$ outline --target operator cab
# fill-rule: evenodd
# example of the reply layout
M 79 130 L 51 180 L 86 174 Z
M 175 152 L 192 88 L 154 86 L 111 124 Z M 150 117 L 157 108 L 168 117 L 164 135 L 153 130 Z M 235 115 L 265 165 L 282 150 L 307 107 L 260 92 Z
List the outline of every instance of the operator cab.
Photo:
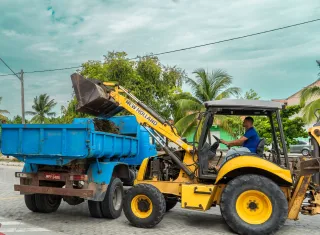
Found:
M 222 100 L 212 101 L 205 102 L 206 111 L 200 114 L 197 129 L 194 138 L 194 146 L 197 145 L 198 159 L 199 162 L 198 175 L 200 179 L 216 179 L 216 172 L 210 171 L 208 166 L 209 158 L 213 157 L 218 158 L 216 152 L 219 146 L 219 139 L 218 139 L 210 134 L 210 129 L 216 116 L 264 116 L 268 118 L 271 128 L 273 143 L 275 143 L 275 156 L 271 159 L 266 159 L 282 167 L 287 168 L 289 167 L 287 151 L 282 125 L 280 114 L 280 110 L 285 107 L 279 102 L 255 100 L 233 99 L 226 99 Z M 246 156 L 264 157 L 264 150 L 265 140 L 260 138 L 257 148 L 257 152 L 253 153 L 247 153 L 238 152 L 228 157 L 227 161 L 224 164 L 229 160 L 236 157 L 245 155 Z M 277 126 L 281 135 L 277 138 L 275 126 Z M 283 151 L 280 151 L 278 142 L 283 147 Z M 283 156 L 279 153 L 282 152 Z

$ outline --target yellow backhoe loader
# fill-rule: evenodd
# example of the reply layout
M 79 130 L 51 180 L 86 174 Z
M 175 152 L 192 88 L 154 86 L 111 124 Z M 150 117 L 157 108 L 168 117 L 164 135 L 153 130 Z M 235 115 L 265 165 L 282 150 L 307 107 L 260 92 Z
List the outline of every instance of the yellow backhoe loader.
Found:
M 130 223 L 137 227 L 150 228 L 158 224 L 162 219 L 166 212 L 175 206 L 177 202 L 181 202 L 181 207 L 192 210 L 205 211 L 215 206 L 220 206 L 222 216 L 233 231 L 239 234 L 272 234 L 282 227 L 287 219 L 297 220 L 300 212 L 307 215 L 315 215 L 320 213 L 320 194 L 312 181 L 312 177 L 319 177 L 320 162 L 319 158 L 320 128 L 320 120 L 308 131 L 312 141 L 312 156 L 301 160 L 300 166 L 300 174 L 294 183 L 290 166 L 280 114 L 282 107 L 280 103 L 268 101 L 244 100 L 232 100 L 210 101 L 205 103 L 206 111 L 200 114 L 197 128 L 193 142 L 189 143 L 178 135 L 175 127 L 138 99 L 122 86 L 111 83 L 102 83 L 96 80 L 86 78 L 74 73 L 71 77 L 78 102 L 78 111 L 105 118 L 115 115 L 124 109 L 133 114 L 139 123 L 145 127 L 159 144 L 163 147 L 165 154 L 145 159 L 140 167 L 133 187 L 127 191 L 124 201 L 124 212 Z M 215 155 L 218 144 L 214 140 L 209 132 L 214 120 L 217 115 L 258 116 L 266 116 L 270 119 L 273 139 L 276 146 L 283 146 L 283 155 L 280 155 L 280 149 L 276 147 L 276 157 L 271 161 L 263 157 L 263 141 L 260 141 L 257 153 L 243 153 L 239 152 L 229 157 L 220 167 L 218 171 L 211 171 L 208 167 L 208 158 Z M 179 150 L 173 151 L 166 145 L 164 137 L 179 146 Z M 278 128 L 280 136 L 276 135 Z

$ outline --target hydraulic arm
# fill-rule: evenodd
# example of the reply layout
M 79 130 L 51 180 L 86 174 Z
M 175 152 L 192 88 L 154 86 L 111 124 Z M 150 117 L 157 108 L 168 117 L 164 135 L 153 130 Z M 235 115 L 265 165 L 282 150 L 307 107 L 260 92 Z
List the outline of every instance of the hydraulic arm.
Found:
M 114 83 L 103 83 L 97 80 L 87 79 L 76 73 L 70 75 L 78 102 L 78 111 L 100 117 L 111 117 L 118 113 L 124 109 L 126 110 L 135 116 L 139 124 L 150 128 L 179 146 L 187 152 L 192 152 L 193 147 L 182 140 L 182 139 L 178 134 L 174 126 L 168 122 L 153 110 L 142 102 L 136 97 L 123 87 Z M 167 146 L 163 145 L 162 147 L 172 159 L 188 176 L 192 178 L 193 174 L 187 166 L 181 162 L 177 156 L 172 152 L 171 152 Z

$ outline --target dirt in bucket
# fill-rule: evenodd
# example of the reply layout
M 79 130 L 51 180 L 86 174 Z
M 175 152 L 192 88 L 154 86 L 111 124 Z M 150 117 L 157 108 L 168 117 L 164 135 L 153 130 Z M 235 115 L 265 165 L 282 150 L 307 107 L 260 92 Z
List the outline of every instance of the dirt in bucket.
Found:
M 106 132 L 116 134 L 120 134 L 119 129 L 112 121 L 106 120 L 96 118 L 92 121 L 94 122 L 95 130 L 96 131 Z

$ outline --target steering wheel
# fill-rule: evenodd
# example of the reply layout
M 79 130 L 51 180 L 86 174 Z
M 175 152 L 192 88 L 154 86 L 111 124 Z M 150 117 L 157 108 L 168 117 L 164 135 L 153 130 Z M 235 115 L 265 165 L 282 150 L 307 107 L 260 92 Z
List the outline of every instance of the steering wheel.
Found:
M 214 135 L 212 135 L 217 142 L 218 143 L 220 144 L 221 142 L 222 144 L 221 139 Z M 228 147 L 227 145 L 228 149 L 230 149 L 229 145 Z
M 214 135 L 212 136 L 216 139 L 216 143 L 215 141 L 210 147 L 210 149 L 214 154 L 215 156 L 216 154 L 216 152 L 219 146 L 220 140 L 219 138 Z
M 212 135 L 217 142 L 220 143 L 221 143 L 221 141 L 217 136 L 213 135 Z

